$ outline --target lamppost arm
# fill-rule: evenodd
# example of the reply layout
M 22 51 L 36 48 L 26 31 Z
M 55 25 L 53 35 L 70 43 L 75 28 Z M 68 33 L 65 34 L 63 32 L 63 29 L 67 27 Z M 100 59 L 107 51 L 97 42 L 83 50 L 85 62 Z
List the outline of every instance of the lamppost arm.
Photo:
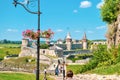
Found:
M 16 8 L 17 4 L 18 4 L 22 6 L 22 8 L 23 6 L 25 10 L 32 14 L 41 14 L 41 12 L 39 13 L 40 12 L 35 12 L 31 11 L 23 4 L 19 2 L 15 1 L 13 3 L 15 6 Z

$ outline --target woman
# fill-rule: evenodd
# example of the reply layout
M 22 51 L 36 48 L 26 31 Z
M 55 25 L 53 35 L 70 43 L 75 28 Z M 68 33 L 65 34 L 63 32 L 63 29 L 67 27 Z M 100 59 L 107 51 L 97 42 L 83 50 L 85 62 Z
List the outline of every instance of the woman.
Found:
M 59 71 L 58 66 L 59 66 L 58 64 L 55 70 L 55 75 L 59 76 L 57 75 L 59 75 Z

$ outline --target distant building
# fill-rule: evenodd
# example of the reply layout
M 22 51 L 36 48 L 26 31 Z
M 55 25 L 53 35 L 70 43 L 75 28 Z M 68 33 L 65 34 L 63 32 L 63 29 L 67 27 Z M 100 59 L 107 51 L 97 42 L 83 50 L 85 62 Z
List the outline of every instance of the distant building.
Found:
M 72 38 L 69 32 L 68 32 L 66 36 L 65 42 L 64 44 L 62 39 L 61 41 L 61 39 L 57 41 L 56 45 L 62 48 L 64 49 L 62 50 L 68 50 L 71 51 L 69 50 L 82 49 L 87 49 L 87 40 L 86 33 L 84 33 L 83 38 L 82 40 L 78 40 L 72 39 Z
M 84 33 L 82 41 L 83 49 L 87 49 L 87 40 L 86 33 Z
M 54 45 L 48 48 L 50 49 L 40 49 L 40 54 L 42 55 L 46 55 L 57 56 L 62 57 L 65 52 L 65 54 L 78 53 L 86 53 L 84 52 L 88 53 L 90 51 L 88 50 L 84 50 L 87 49 L 87 40 L 86 33 L 84 33 L 83 38 L 82 40 L 73 40 L 70 34 L 71 33 L 67 33 L 65 41 L 61 39 L 57 40 L 58 41 L 54 44 L 52 44 Z M 29 56 L 36 57 L 37 55 L 37 50 L 36 52 L 37 48 L 36 43 L 35 42 L 31 43 L 33 44 L 29 46 L 29 40 L 28 39 L 24 39 L 22 40 L 21 51 L 19 55 L 21 57 L 25 56 Z M 45 42 L 47 42 L 47 44 L 51 42 L 50 41 L 49 39 Z M 78 49 L 77 51 L 76 53 L 76 49 Z
M 97 41 L 93 42 L 93 45 L 95 45 L 104 44 L 102 45 L 106 44 L 106 41 Z
M 57 42 L 57 44 L 63 44 L 63 40 L 62 39 L 58 39 Z

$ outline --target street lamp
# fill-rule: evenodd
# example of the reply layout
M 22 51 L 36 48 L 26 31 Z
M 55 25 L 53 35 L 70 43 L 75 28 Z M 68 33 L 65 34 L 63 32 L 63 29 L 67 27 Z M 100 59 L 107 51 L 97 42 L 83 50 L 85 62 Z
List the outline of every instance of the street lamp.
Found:
M 14 2 L 13 3 L 16 8 L 18 4 L 22 6 L 23 6 L 23 8 L 27 11 L 32 14 L 37 14 L 38 16 L 38 31 L 40 31 L 40 13 L 41 15 L 40 8 L 40 0 L 38 0 L 38 11 L 36 12 L 34 12 L 28 9 L 25 5 L 26 4 L 20 3 L 22 2 L 18 2 L 18 0 L 13 0 Z M 36 80 L 39 80 L 39 70 L 40 72 L 39 67 L 40 66 L 39 63 L 40 58 L 39 60 L 40 56 L 40 52 L 39 54 L 40 50 L 39 52 L 40 46 L 40 37 L 38 37 L 37 40 L 37 63 L 36 76 Z M 27 5 L 31 2 L 29 0 L 26 0 L 24 1 Z

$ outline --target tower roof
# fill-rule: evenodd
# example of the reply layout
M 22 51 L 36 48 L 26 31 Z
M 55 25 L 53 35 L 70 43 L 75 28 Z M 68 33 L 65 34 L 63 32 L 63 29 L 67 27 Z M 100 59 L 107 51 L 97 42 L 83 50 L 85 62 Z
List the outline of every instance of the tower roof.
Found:
M 71 39 L 71 36 L 69 32 L 68 31 L 66 38 L 67 39 Z
M 85 31 L 83 37 L 84 40 L 87 39 Z

